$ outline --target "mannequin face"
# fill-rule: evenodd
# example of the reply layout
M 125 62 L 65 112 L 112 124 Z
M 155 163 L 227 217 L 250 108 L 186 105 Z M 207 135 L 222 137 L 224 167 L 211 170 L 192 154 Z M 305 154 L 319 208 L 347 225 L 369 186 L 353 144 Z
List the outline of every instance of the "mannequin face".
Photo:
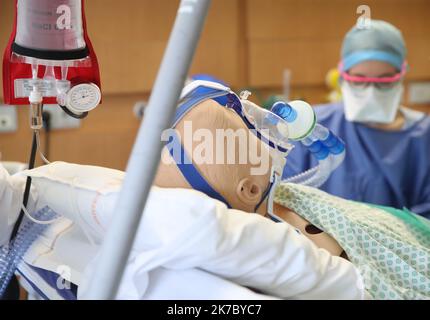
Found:
M 193 163 L 200 173 L 211 186 L 226 199 L 233 208 L 249 212 L 254 212 L 256 206 L 261 200 L 270 180 L 271 159 L 268 149 L 247 127 L 235 112 L 220 105 L 214 101 L 208 100 L 193 108 L 179 123 L 176 128 L 189 157 L 193 159 Z M 183 177 L 176 164 L 167 164 L 161 161 L 155 184 L 161 187 L 173 187 L 190 188 L 189 184 Z M 257 211 L 262 214 L 266 214 L 267 201 L 263 201 Z M 212 139 L 209 148 L 202 148 L 202 144 Z M 194 137 L 187 140 L 187 134 L 191 131 Z M 168 153 L 165 148 L 164 153 Z
M 324 248 L 334 256 L 341 256 L 344 252 L 340 245 L 337 242 L 337 241 L 328 234 L 319 229 L 303 218 L 294 212 L 278 204 L 274 204 L 274 209 L 275 213 L 286 222 L 299 230 L 302 234 L 306 236 L 320 248 Z

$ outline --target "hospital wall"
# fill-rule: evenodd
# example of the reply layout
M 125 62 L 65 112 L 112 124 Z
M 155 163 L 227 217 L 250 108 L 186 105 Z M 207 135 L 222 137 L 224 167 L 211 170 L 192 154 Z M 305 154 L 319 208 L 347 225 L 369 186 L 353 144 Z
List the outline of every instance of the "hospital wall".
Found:
M 328 92 L 324 83 L 326 72 L 337 65 L 341 42 L 344 34 L 355 22 L 358 17 L 356 9 L 363 1 L 345 0 L 213 0 L 207 22 L 192 67 L 191 73 L 209 73 L 223 79 L 236 89 L 251 87 L 264 96 L 282 91 L 282 77 L 284 69 L 290 69 L 292 77 L 292 98 L 303 98 L 313 103 L 323 102 Z M 135 101 L 147 99 L 159 66 L 175 16 L 179 0 L 86 0 L 86 10 L 89 32 L 100 62 L 104 97 L 103 104 L 82 121 L 80 129 L 52 131 L 51 136 L 50 159 L 106 166 L 121 169 L 125 167 L 139 123 L 132 110 Z M 430 80 L 430 0 L 375 0 L 365 2 L 371 9 L 372 18 L 389 20 L 403 30 L 408 46 L 408 60 L 411 66 L 407 82 Z M 19 131 L 11 134 L 0 134 L 0 149 L 2 160 L 27 161 L 31 139 L 31 134 L 28 124 L 28 107 L 19 107 Z M 3 50 L 11 31 L 13 16 L 13 0 L 0 0 L 0 49 Z M 430 106 L 417 104 L 415 108 L 430 112 Z

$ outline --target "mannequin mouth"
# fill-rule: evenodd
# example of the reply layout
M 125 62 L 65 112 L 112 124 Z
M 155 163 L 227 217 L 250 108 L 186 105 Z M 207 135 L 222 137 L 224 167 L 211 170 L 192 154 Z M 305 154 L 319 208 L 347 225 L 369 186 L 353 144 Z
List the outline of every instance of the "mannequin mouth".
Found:
M 345 259 L 349 261 L 350 261 L 350 260 L 346 252 L 345 251 L 344 249 L 340 255 L 340 257 Z
M 312 235 L 319 234 L 323 232 L 322 230 L 311 224 L 308 224 L 305 228 L 306 232 Z

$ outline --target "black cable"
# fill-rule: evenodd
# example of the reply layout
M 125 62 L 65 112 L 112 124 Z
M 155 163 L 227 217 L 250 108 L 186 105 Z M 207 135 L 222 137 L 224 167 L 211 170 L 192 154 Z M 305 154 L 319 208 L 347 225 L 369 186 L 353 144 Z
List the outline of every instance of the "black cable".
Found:
M 45 137 L 44 156 L 48 159 L 50 159 L 50 143 L 51 123 L 51 115 L 49 112 L 45 111 L 44 110 L 42 114 L 45 133 Z
M 37 145 L 36 134 L 34 131 L 33 135 L 31 151 L 30 157 L 29 161 L 28 166 L 30 170 L 34 168 L 37 151 Z M 22 221 L 25 214 L 23 209 L 21 207 L 21 210 L 18 218 L 15 224 L 10 238 L 10 242 L 12 242 L 15 238 L 17 234 Z M 23 207 L 27 207 L 29 197 L 30 193 L 31 183 L 31 177 L 27 177 L 24 194 L 23 201 Z
M 0 297 L 0 300 L 11 300 L 9 301 L 15 300 L 19 300 L 20 296 L 20 292 L 19 283 L 17 278 L 15 274 L 12 279 L 10 281 L 6 289 L 3 294 L 4 295 Z
M 76 119 L 82 119 L 87 117 L 88 116 L 88 112 L 84 112 L 81 114 L 76 114 L 72 112 L 67 108 L 65 106 L 59 105 L 64 112 L 68 115 Z

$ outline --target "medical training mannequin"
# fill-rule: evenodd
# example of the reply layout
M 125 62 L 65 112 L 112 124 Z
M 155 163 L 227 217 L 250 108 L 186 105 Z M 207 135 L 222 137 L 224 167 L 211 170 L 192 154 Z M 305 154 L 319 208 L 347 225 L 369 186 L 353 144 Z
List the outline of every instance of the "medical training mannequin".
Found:
M 236 163 L 232 164 L 210 164 L 204 163 L 197 166 L 200 172 L 208 182 L 213 187 L 230 203 L 233 208 L 248 212 L 254 212 L 255 207 L 261 199 L 268 184 L 270 175 L 269 171 L 262 175 L 251 175 L 251 169 L 263 164 L 253 164 L 249 161 L 244 164 L 239 163 L 238 150 L 244 147 L 239 145 L 239 139 L 235 139 Z M 215 137 L 216 129 L 249 130 L 237 114 L 228 109 L 223 107 L 213 100 L 208 100 L 193 108 L 176 127 L 182 137 L 184 137 L 184 126 L 187 122 L 192 124 L 193 132 L 203 129 L 208 129 Z M 327 234 L 315 227 L 295 213 L 280 205 L 275 205 L 275 213 L 285 221 L 298 229 L 319 247 L 325 249 L 334 255 L 345 257 L 343 250 L 335 240 Z M 167 188 L 191 188 L 174 163 L 165 164 L 162 160 L 155 181 L 155 185 Z M 258 154 L 269 151 L 262 146 L 262 142 L 250 132 L 248 138 L 257 140 Z M 266 216 L 267 199 L 256 213 Z M 261 161 L 270 161 L 270 156 L 261 156 Z M 229 152 L 224 141 L 224 147 L 225 153 Z M 169 156 L 166 148 L 163 156 Z M 214 158 L 217 150 L 214 143 Z M 185 147 L 188 154 L 193 153 Z M 193 151 L 197 144 L 194 140 Z M 270 167 L 268 162 L 265 167 Z

